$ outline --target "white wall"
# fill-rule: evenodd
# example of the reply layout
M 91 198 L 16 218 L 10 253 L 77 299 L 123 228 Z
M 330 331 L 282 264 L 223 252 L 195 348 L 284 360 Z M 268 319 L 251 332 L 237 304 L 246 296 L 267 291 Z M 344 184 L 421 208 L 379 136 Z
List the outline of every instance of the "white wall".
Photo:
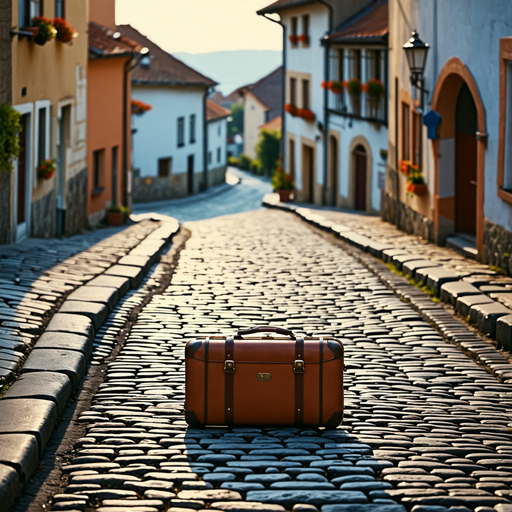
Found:
M 212 158 L 211 163 L 208 163 L 208 170 L 210 170 L 226 165 L 227 161 L 227 118 L 217 120 L 208 122 L 208 153 L 212 153 Z M 218 147 L 220 148 L 221 157 L 220 162 L 217 158 Z
M 321 134 L 317 126 L 318 121 L 323 122 L 323 97 L 324 91 L 321 87 L 324 77 L 324 48 L 320 45 L 320 41 L 328 29 L 328 10 L 320 4 L 311 4 L 299 8 L 286 10 L 283 14 L 283 23 L 288 27 L 287 34 L 291 34 L 291 18 L 295 16 L 299 17 L 298 28 L 298 35 L 302 34 L 302 14 L 310 14 L 310 25 L 309 29 L 310 41 L 309 47 L 304 47 L 300 42 L 296 47 L 291 45 L 290 40 L 286 41 L 285 49 L 287 57 L 286 67 L 287 71 L 310 74 L 311 103 L 310 108 L 316 115 L 315 123 L 305 121 L 300 118 L 286 114 L 286 131 L 295 135 L 296 139 L 295 181 L 298 188 L 302 190 L 302 154 L 300 138 L 303 137 L 315 141 Z M 323 184 L 323 139 L 317 143 L 316 154 L 316 180 L 318 184 Z M 298 84 L 298 108 L 302 107 L 302 100 L 300 92 L 300 84 Z M 289 94 L 289 80 L 287 72 L 287 80 L 286 87 Z M 285 103 L 289 103 L 288 95 Z M 288 154 L 285 161 L 289 162 Z
M 151 105 L 153 109 L 139 116 L 134 114 L 132 128 L 137 130 L 133 137 L 133 168 L 140 169 L 140 176 L 158 176 L 158 159 L 172 157 L 172 167 L 171 174 L 179 174 L 187 172 L 187 159 L 189 155 L 194 155 L 194 173 L 203 173 L 203 89 L 198 87 L 168 87 L 138 86 L 134 85 L 132 89 L 132 97 Z M 177 121 L 179 117 L 185 117 L 185 143 L 184 147 L 178 147 Z M 196 132 L 195 143 L 190 143 L 190 114 L 196 114 Z
M 265 113 L 266 109 L 263 106 L 252 94 L 248 93 L 244 97 L 244 153 L 253 159 L 257 157 L 255 148 L 259 139 L 260 128 L 259 127 L 265 124 Z

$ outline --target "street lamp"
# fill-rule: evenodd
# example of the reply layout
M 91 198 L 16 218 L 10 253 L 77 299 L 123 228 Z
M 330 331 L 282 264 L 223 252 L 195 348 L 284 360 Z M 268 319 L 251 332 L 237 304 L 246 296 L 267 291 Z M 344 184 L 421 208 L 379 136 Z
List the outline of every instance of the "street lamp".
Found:
M 412 36 L 403 46 L 411 74 L 411 83 L 423 93 L 423 74 L 425 67 L 429 46 L 428 44 L 423 42 L 419 37 L 418 32 L 412 32 Z

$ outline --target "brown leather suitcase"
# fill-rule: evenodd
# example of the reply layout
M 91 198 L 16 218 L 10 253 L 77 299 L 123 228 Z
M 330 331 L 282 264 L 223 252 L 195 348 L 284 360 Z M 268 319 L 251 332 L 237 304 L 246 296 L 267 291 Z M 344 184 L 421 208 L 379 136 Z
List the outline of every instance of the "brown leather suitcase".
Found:
M 344 355 L 342 342 L 334 338 L 295 337 L 290 330 L 264 326 L 239 331 L 234 337 L 212 337 L 192 340 L 187 343 L 185 351 L 186 383 L 185 418 L 190 427 L 200 427 L 208 425 L 301 426 L 321 426 L 335 429 L 343 420 L 343 383 Z M 275 333 L 288 338 L 264 336 L 246 338 L 242 336 L 260 333 Z

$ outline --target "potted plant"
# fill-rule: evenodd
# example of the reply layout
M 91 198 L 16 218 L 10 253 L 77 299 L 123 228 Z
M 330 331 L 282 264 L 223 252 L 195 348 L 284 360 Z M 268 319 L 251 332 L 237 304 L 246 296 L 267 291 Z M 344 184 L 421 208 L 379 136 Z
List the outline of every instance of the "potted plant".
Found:
M 411 162 L 407 160 L 401 160 L 399 165 L 399 169 L 402 174 L 408 175 L 410 166 L 411 166 Z
M 298 36 L 293 34 L 289 36 L 289 40 L 292 45 L 297 45 L 298 41 Z
M 298 36 L 298 41 L 299 41 L 304 45 L 309 45 L 310 40 L 309 35 L 301 34 L 303 35 Z
M 343 84 L 349 94 L 352 108 L 352 114 L 360 114 L 360 97 L 363 87 L 359 79 L 355 78 L 350 79 L 350 80 L 343 82 Z
M 427 188 L 424 177 L 418 165 L 415 165 L 409 162 L 407 177 L 407 182 L 406 189 L 408 194 L 413 195 L 421 196 L 427 194 Z
M 143 102 L 139 100 L 132 99 L 131 102 L 131 113 L 137 115 L 141 115 L 148 111 L 152 110 L 152 106 Z
M 381 149 L 380 152 L 380 156 L 383 161 L 387 161 L 388 155 L 388 150 L 384 149 Z
M 297 111 L 297 115 L 307 122 L 311 122 L 315 121 L 316 117 L 314 113 L 309 109 L 298 109 Z
M 385 93 L 385 89 L 383 83 L 375 78 L 372 78 L 365 84 L 364 89 L 365 92 L 368 96 L 368 104 L 370 112 L 370 117 L 376 118 L 377 116 L 379 103 L 380 99 Z
M 111 205 L 107 210 L 107 216 L 108 224 L 112 226 L 121 226 L 125 221 L 125 216 L 128 211 L 125 207 L 118 205 Z
M 41 16 L 32 18 L 33 26 L 38 29 L 37 34 L 34 34 L 34 42 L 37 44 L 42 46 L 52 39 L 56 37 L 57 31 L 54 27 L 51 20 Z
M 290 200 L 290 195 L 295 186 L 292 175 L 285 172 L 282 166 L 279 164 L 275 171 L 274 175 L 272 179 L 272 185 L 275 192 L 279 194 L 280 202 L 286 202 Z
M 334 81 L 330 82 L 330 87 L 329 87 L 332 92 L 336 94 L 341 94 L 343 91 L 343 83 L 339 81 Z
M 298 115 L 298 111 L 297 107 L 291 104 L 286 104 L 285 107 L 285 111 L 294 117 L 295 117 Z
M 37 178 L 42 179 L 48 180 L 52 178 L 56 170 L 55 159 L 46 159 L 48 160 L 41 161 L 37 170 Z
M 63 43 L 70 43 L 78 36 L 78 32 L 63 18 L 55 18 L 53 21 L 53 26 L 56 31 L 56 36 L 55 36 L 57 40 Z

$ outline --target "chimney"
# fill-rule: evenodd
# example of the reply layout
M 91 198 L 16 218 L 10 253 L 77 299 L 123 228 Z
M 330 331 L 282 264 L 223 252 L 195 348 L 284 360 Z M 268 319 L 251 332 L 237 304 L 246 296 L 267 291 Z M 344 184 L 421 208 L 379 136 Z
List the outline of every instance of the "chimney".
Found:
M 96 22 L 109 28 L 115 31 L 116 30 L 115 15 L 115 0 L 89 0 L 89 20 Z

